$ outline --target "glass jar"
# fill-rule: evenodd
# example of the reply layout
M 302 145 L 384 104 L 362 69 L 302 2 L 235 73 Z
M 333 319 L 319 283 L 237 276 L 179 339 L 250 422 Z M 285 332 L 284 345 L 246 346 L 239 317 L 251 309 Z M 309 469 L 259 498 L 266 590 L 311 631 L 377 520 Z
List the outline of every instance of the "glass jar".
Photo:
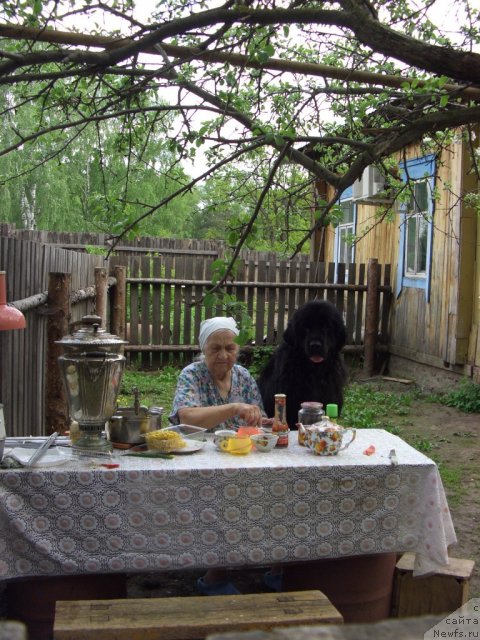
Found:
M 324 414 L 323 408 L 323 404 L 319 402 L 301 402 L 301 408 L 298 413 L 298 422 L 304 425 L 310 425 L 321 420 L 321 419 Z
M 304 445 L 305 443 L 306 432 L 305 427 L 316 423 L 320 421 L 324 415 L 323 404 L 319 402 L 315 402 L 305 402 L 301 403 L 301 408 L 298 413 L 298 441 L 300 445 Z

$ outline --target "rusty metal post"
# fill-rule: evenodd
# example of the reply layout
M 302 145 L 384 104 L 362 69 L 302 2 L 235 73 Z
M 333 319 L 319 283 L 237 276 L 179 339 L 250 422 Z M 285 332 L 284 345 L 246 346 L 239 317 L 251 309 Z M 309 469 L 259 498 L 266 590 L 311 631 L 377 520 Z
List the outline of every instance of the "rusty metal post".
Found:
M 107 322 L 107 270 L 103 267 L 95 267 L 95 306 L 96 314 L 101 317 L 102 321 L 101 322 L 103 328 L 108 329 Z
M 58 363 L 58 358 L 63 352 L 62 347 L 54 343 L 68 333 L 68 327 L 71 317 L 70 299 L 71 295 L 71 274 L 63 273 L 49 273 L 48 298 L 47 302 L 49 311 L 47 318 L 47 346 L 45 392 L 46 396 L 45 409 L 45 422 L 47 434 L 57 431 L 62 434 L 69 427 L 69 415 L 65 392 Z
M 113 276 L 116 280 L 116 285 L 112 287 L 113 291 L 111 303 L 111 332 L 123 339 L 125 339 L 126 331 L 126 267 L 118 265 L 114 267 Z
M 372 258 L 369 262 L 367 270 L 367 281 L 366 304 L 365 323 L 364 346 L 364 368 L 367 376 L 370 377 L 374 374 L 376 347 L 378 332 L 379 306 L 379 270 L 378 259 Z

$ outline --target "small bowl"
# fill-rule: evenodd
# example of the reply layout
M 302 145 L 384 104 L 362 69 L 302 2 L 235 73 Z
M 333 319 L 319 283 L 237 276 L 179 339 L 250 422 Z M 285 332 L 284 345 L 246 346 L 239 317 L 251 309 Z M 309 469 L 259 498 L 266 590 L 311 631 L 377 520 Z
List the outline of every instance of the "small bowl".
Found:
M 251 439 L 256 449 L 261 452 L 268 452 L 272 450 L 277 445 L 279 435 L 271 433 L 264 433 L 262 434 L 257 434 L 250 436 Z
M 236 431 L 227 429 L 220 429 L 214 433 L 214 439 L 213 437 L 214 445 L 220 450 L 225 450 L 225 443 L 231 438 L 235 438 L 237 434 Z

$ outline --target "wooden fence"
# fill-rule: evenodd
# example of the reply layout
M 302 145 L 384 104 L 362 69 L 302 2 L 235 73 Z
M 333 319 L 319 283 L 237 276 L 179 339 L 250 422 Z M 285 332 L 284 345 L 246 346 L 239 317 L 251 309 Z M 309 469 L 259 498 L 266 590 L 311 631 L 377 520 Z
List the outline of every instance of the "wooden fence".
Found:
M 45 382 L 47 331 L 47 318 L 56 310 L 45 304 L 49 272 L 72 273 L 71 283 L 73 291 L 84 289 L 94 282 L 94 269 L 105 265 L 104 257 L 59 249 L 48 245 L 0 236 L 0 269 L 7 272 L 7 302 L 22 300 L 34 296 L 39 298 L 39 305 L 25 312 L 27 328 L 20 331 L 0 331 L 0 401 L 4 404 L 5 420 L 8 435 L 40 435 L 45 433 L 44 415 L 45 411 Z M 91 299 L 72 306 L 72 322 L 94 310 L 95 301 Z
M 234 281 L 224 288 L 238 300 L 245 303 L 253 324 L 255 345 L 275 345 L 280 340 L 287 323 L 295 310 L 309 299 L 328 299 L 342 312 L 347 329 L 347 350 L 363 350 L 366 337 L 365 332 L 369 295 L 373 301 L 370 306 L 375 341 L 387 343 L 391 294 L 389 265 L 382 267 L 373 261 L 374 283 L 368 275 L 368 265 L 339 265 L 335 274 L 335 264 L 277 261 L 274 256 L 267 260 L 241 260 Z M 201 321 L 207 317 L 223 313 L 221 309 L 207 310 L 200 302 L 211 284 L 210 261 L 182 255 L 181 256 L 112 258 L 110 264 L 127 266 L 128 303 L 126 339 L 130 342 L 126 348 L 131 360 L 145 368 L 154 368 L 168 364 L 183 365 L 191 361 L 193 353 L 198 352 L 198 334 Z
M 98 255 L 91 255 L 0 234 L 0 269 L 7 271 L 7 301 L 18 301 L 35 297 L 35 302 L 26 306 L 27 329 L 23 331 L 0 332 L 0 401 L 4 404 L 8 435 L 41 435 L 50 429 L 45 423 L 46 367 L 54 367 L 52 359 L 48 365 L 47 352 L 47 318 L 59 313 L 54 291 L 47 295 L 50 272 L 71 274 L 70 290 L 83 293 L 95 283 L 96 272 L 106 269 L 112 274 L 118 266 L 125 266 L 127 271 L 126 309 L 119 312 L 122 320 L 115 327 L 121 335 L 125 325 L 129 342 L 126 348 L 129 359 L 146 368 L 157 368 L 167 364 L 182 365 L 190 361 L 198 350 L 197 339 L 201 320 L 222 311 L 218 309 L 207 311 L 200 301 L 211 284 L 211 265 L 217 255 L 201 253 L 207 249 L 191 249 L 191 256 L 177 245 L 161 255 L 129 254 L 116 255 L 107 260 Z M 364 351 L 374 355 L 376 343 L 388 344 L 388 320 L 391 296 L 389 264 L 381 268 L 374 260 L 371 265 L 339 265 L 336 274 L 334 264 L 310 263 L 303 258 L 291 262 L 278 260 L 274 254 L 242 254 L 235 281 L 227 285 L 227 290 L 245 303 L 253 321 L 255 345 L 273 345 L 278 342 L 292 313 L 307 300 L 325 298 L 333 302 L 343 314 L 347 328 L 347 351 Z M 71 298 L 84 300 L 72 307 L 70 320 L 76 320 L 86 313 L 96 312 L 108 319 L 107 301 L 76 295 Z M 47 391 L 51 395 L 59 392 L 55 385 Z M 374 366 L 370 355 L 369 369 Z
M 225 255 L 226 245 L 222 240 L 177 239 L 152 237 L 140 237 L 133 240 L 122 240 L 113 250 L 113 255 L 132 256 L 143 256 L 152 255 L 173 257 L 183 255 L 194 256 L 208 260 L 214 260 Z M 15 225 L 0 222 L 0 235 L 45 244 L 52 244 L 56 247 L 83 252 L 90 250 L 108 250 L 113 246 L 109 235 L 104 233 L 43 231 L 16 229 Z M 276 258 L 275 252 L 266 252 L 244 249 L 241 253 L 241 258 L 248 261 L 253 260 Z M 307 254 L 301 254 L 295 257 L 295 262 L 308 262 L 309 258 Z

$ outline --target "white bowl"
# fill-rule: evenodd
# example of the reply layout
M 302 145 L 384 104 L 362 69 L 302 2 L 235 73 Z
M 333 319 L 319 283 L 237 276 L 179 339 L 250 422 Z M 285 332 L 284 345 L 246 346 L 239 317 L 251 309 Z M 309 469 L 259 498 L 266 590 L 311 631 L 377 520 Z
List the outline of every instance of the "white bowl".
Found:
M 236 431 L 229 429 L 219 429 L 214 434 L 214 444 L 219 450 L 223 450 L 224 446 L 226 446 L 221 444 L 225 442 L 230 438 L 235 438 L 237 435 Z
M 271 451 L 276 445 L 279 437 L 277 434 L 269 433 L 265 433 L 261 434 L 255 434 L 250 436 L 251 439 L 255 447 L 258 451 L 265 452 Z

